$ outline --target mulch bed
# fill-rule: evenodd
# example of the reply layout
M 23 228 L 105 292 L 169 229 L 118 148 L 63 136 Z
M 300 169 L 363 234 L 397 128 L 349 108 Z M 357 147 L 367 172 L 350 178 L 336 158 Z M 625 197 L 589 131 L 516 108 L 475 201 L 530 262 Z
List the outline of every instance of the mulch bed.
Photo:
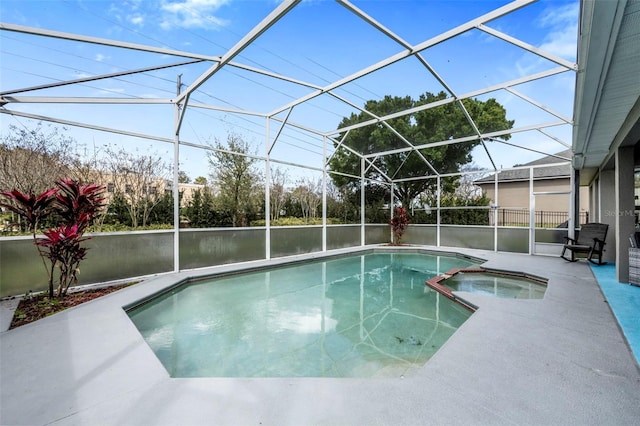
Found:
M 132 283 L 118 285 L 69 293 L 63 299 L 49 299 L 48 294 L 44 293 L 39 294 L 21 300 L 15 312 L 9 329 L 11 329 L 30 323 L 64 310 L 81 304 L 134 284 Z

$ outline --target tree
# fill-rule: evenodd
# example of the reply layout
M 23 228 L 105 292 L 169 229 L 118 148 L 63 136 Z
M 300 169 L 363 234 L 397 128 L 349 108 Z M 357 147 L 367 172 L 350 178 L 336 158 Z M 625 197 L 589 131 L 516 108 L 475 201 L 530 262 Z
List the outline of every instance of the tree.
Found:
M 163 193 L 158 202 L 150 212 L 147 225 L 158 225 L 173 224 L 174 218 L 174 213 L 173 209 L 174 203 L 172 191 Z M 179 191 L 179 199 L 181 200 L 183 196 L 183 191 Z
M 340 220 L 340 223 L 349 223 L 354 222 L 358 216 L 359 209 L 350 202 L 348 195 L 345 191 L 338 189 L 331 181 L 327 181 L 327 217 L 336 218 Z
M 389 208 L 384 206 L 389 206 L 391 195 L 390 187 L 379 185 L 365 185 L 365 217 L 366 223 L 388 223 L 389 217 Z M 361 189 L 359 188 L 354 192 L 359 206 L 361 194 Z
M 85 148 L 84 156 L 76 155 L 71 160 L 69 174 L 73 179 L 79 182 L 102 182 L 106 180 L 104 169 L 104 165 L 101 160 L 100 155 L 100 149 L 93 146 L 90 156 Z
M 359 183 L 351 185 L 344 185 L 339 188 L 331 180 L 327 184 L 327 217 L 340 218 L 341 223 L 360 223 L 361 198 L 361 187 Z M 388 186 L 384 185 L 365 185 L 365 219 L 366 223 L 387 223 L 389 219 L 389 208 L 384 206 L 390 202 L 390 191 Z
M 184 210 L 184 213 L 189 222 L 189 226 L 196 228 L 205 228 L 225 225 L 223 215 L 219 215 L 214 206 L 215 201 L 211 189 L 205 186 L 204 188 L 194 190 L 192 196 Z
M 375 180 L 384 180 L 383 174 L 389 177 L 420 178 L 431 172 L 427 162 L 440 174 L 458 173 L 461 166 L 471 161 L 471 150 L 481 142 L 479 140 L 466 143 L 445 144 L 419 150 L 418 152 L 408 151 L 382 156 L 374 161 L 375 167 L 367 168 L 366 177 Z M 462 109 L 455 101 L 440 106 L 426 109 L 389 120 L 388 123 L 401 135 L 416 146 L 475 134 Z M 387 127 L 380 123 L 350 130 L 343 143 L 357 152 L 368 154 L 399 148 L 408 147 L 406 143 Z M 472 99 L 463 99 L 463 104 L 482 133 L 510 129 L 514 122 L 506 119 L 506 110 L 494 99 L 483 101 Z M 387 96 L 379 101 L 368 101 L 365 105 L 366 110 L 378 116 L 385 116 L 395 112 L 446 99 L 446 93 L 433 94 L 428 92 L 415 101 L 408 97 L 395 97 Z M 417 179 L 399 182 L 394 185 L 394 195 L 405 208 L 409 207 L 412 200 L 425 191 L 435 191 L 436 179 Z M 361 174 L 359 157 L 346 149 L 339 149 L 331 159 L 330 166 L 332 170 L 356 176 Z M 363 113 L 343 118 L 338 128 L 344 127 L 370 119 L 370 115 Z M 354 185 L 354 181 L 338 174 L 332 174 L 332 178 L 338 187 Z M 457 184 L 457 178 L 447 178 L 440 181 L 446 191 L 453 190 Z M 504 140 L 510 139 L 510 135 L 503 135 Z M 380 184 L 368 182 L 368 186 Z
M 219 206 L 222 210 L 229 212 L 233 226 L 240 226 L 248 224 L 248 217 L 257 207 L 257 192 L 262 183 L 262 175 L 253 167 L 256 160 L 250 157 L 249 144 L 236 134 L 228 134 L 226 147 L 217 140 L 215 144 L 214 150 L 208 154 L 209 163 L 212 170 L 211 177 L 217 189 Z
M 270 198 L 270 220 L 278 220 L 285 204 L 287 195 L 287 190 L 286 188 L 288 177 L 286 172 L 279 168 L 275 168 L 271 171 Z
M 310 178 L 304 179 L 305 178 L 298 180 L 298 185 L 292 192 L 292 198 L 299 203 L 305 223 L 310 219 L 313 219 L 317 216 L 318 208 L 321 203 L 320 182 Z
M 69 176 L 74 180 L 81 183 L 92 182 L 107 182 L 109 179 L 109 175 L 105 169 L 104 164 L 100 156 L 100 150 L 94 146 L 90 156 L 85 149 L 84 156 L 77 156 L 73 158 L 71 167 L 69 171 Z M 100 232 L 105 220 L 107 220 L 108 216 L 105 211 L 105 214 L 101 214 L 96 217 L 92 225 Z M 111 210 L 109 205 L 108 210 Z
M 186 172 L 182 171 L 179 171 L 178 174 L 178 183 L 190 183 L 191 181 L 190 177 L 188 176 Z
M 483 172 L 482 169 L 473 163 L 462 166 L 461 170 L 466 173 L 460 177 L 458 186 L 455 191 L 455 194 L 461 197 L 470 199 L 475 197 L 482 196 L 483 192 L 481 187 L 475 184 L 475 181 L 486 176 L 486 172 Z
M 208 183 L 207 179 L 206 178 L 202 176 L 199 176 L 194 179 L 194 183 L 198 185 L 205 185 L 205 187 Z
M 138 154 L 121 149 L 116 151 L 109 146 L 106 150 L 106 168 L 110 176 L 114 195 L 118 196 L 127 201 L 126 206 L 131 219 L 131 223 L 134 228 L 147 225 L 153 208 L 164 199 L 165 190 L 170 173 L 170 167 L 161 157 L 150 154 Z
M 0 140 L 0 190 L 17 190 L 24 194 L 38 194 L 53 186 L 58 179 L 68 175 L 75 155 L 75 140 L 65 135 L 64 129 L 48 126 L 38 123 L 34 130 L 20 129 L 14 125 L 10 125 L 8 133 Z
M 206 212 L 208 209 L 205 201 L 203 192 L 199 188 L 193 191 L 191 198 L 188 203 L 185 209 L 185 215 L 189 222 L 189 226 L 198 228 L 207 226 L 206 219 Z
M 448 194 L 440 199 L 441 207 L 456 207 L 452 209 L 441 210 L 440 215 L 441 223 L 446 224 L 469 225 L 489 225 L 489 216 L 490 214 L 488 209 L 477 209 L 478 206 L 489 206 L 491 200 L 483 194 L 468 196 L 469 197 L 453 194 Z
M 129 213 L 128 204 L 123 195 L 115 193 L 111 196 L 108 204 L 106 213 L 103 222 L 104 224 L 119 225 L 123 225 L 128 227 L 132 227 L 131 217 Z

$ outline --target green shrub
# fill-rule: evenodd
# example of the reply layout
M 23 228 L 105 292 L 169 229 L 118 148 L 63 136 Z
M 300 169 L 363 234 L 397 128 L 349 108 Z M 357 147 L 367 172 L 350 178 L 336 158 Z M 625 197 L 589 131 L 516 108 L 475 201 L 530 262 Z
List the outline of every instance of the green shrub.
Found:
M 271 226 L 299 226 L 318 225 L 322 225 L 322 218 L 312 218 L 305 221 L 305 219 L 296 217 L 286 217 L 275 220 L 271 220 L 270 223 Z M 266 226 L 266 223 L 264 219 L 259 220 L 251 221 L 250 226 Z M 327 218 L 327 224 L 343 224 L 342 220 L 338 218 Z

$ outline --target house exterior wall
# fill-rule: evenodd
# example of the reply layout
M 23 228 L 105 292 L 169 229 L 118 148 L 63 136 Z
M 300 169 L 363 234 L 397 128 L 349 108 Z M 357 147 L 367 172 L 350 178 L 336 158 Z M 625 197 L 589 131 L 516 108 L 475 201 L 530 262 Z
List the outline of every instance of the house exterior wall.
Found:
M 497 205 L 501 208 L 529 208 L 529 180 L 525 181 L 499 182 L 498 187 L 498 200 Z M 569 196 L 564 194 L 560 195 L 552 195 L 538 196 L 536 199 L 536 211 L 564 212 L 568 211 Z M 570 191 L 570 178 L 559 178 L 552 179 L 538 180 L 534 181 L 534 192 L 549 192 Z M 585 212 L 589 211 L 589 191 L 588 187 L 580 187 L 580 212 Z M 479 185 L 488 197 L 495 202 L 495 188 L 494 184 L 483 184 Z
M 181 207 L 185 207 L 193 198 L 195 191 L 204 191 L 208 189 L 205 185 L 197 184 L 192 184 L 178 183 L 178 189 L 182 194 Z
M 152 198 L 162 197 L 166 193 L 171 193 L 173 189 L 171 181 L 163 178 L 150 178 L 133 174 L 127 175 L 117 175 L 110 173 L 100 173 L 96 172 L 88 175 L 93 182 L 105 186 L 105 191 L 104 196 L 108 204 L 117 193 L 121 193 L 128 201 L 143 199 L 146 195 Z M 178 189 L 182 194 L 181 203 L 180 207 L 186 207 L 192 198 L 195 191 L 206 189 L 205 185 L 189 183 L 178 183 Z
M 626 146 L 617 148 L 615 156 L 615 198 L 615 231 L 615 251 L 616 277 L 619 282 L 629 282 L 629 249 L 630 247 L 629 236 L 634 234 L 635 226 L 634 173 L 634 146 Z
M 610 225 L 606 239 L 606 244 L 604 250 L 603 259 L 608 262 L 615 262 L 616 256 L 616 217 L 614 213 L 616 208 L 616 196 L 615 169 L 601 170 L 599 177 L 600 193 L 600 203 L 599 222 L 606 223 Z

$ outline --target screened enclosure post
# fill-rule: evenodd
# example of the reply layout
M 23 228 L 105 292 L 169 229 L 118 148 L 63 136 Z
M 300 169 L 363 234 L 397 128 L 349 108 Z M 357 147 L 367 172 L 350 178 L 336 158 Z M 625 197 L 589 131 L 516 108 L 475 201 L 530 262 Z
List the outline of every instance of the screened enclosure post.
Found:
M 534 170 L 532 166 L 529 169 L 529 232 L 529 255 L 533 254 L 535 250 L 535 207 L 534 184 L 533 176 Z
M 327 267 L 326 262 L 322 262 L 322 287 L 320 308 L 321 310 L 321 342 L 319 354 L 322 364 L 323 372 L 325 368 L 325 360 L 328 355 L 326 350 L 323 349 L 326 348 L 327 320 L 328 313 L 326 308 L 327 302 Z
M 492 215 L 493 215 L 494 227 L 494 251 L 498 251 L 498 216 L 499 204 L 498 177 L 498 173 L 494 173 L 494 203 Z
M 178 272 L 180 268 L 179 256 L 180 252 L 180 243 L 179 239 L 180 233 L 179 228 L 180 224 L 179 211 L 180 207 L 179 186 L 179 140 L 181 113 L 180 110 L 180 103 L 176 103 L 174 107 L 174 136 L 173 175 L 172 189 L 173 193 L 173 217 L 174 227 L 173 250 L 174 272 Z M 177 81 L 177 95 L 179 95 L 181 90 L 181 75 L 179 75 Z
M 267 117 L 265 125 L 265 151 L 266 155 L 265 168 L 265 225 L 266 228 L 265 233 L 265 257 L 268 261 L 271 257 L 270 237 L 271 233 L 270 216 L 270 186 L 271 182 L 270 177 L 270 143 L 269 139 L 270 129 L 270 121 Z
M 395 186 L 393 182 L 391 182 L 390 191 L 390 224 L 392 220 L 394 213 L 394 205 L 395 201 L 394 192 Z M 394 243 L 393 232 L 393 227 L 390 227 L 390 240 L 393 244 Z
M 580 225 L 579 208 L 580 204 L 579 177 L 579 170 L 572 169 L 573 173 L 571 173 L 570 178 L 570 188 L 571 186 L 569 218 L 567 226 L 568 238 L 574 238 L 575 232 L 575 227 Z
M 600 177 L 601 170 L 599 170 L 599 176 L 596 181 L 597 188 L 596 189 L 597 196 L 595 213 L 594 218 L 598 220 L 593 220 L 598 222 L 602 221 L 603 209 L 602 202 L 603 196 L 602 192 L 602 188 L 601 175 Z
M 437 177 L 437 184 L 436 199 L 437 203 L 436 212 L 436 246 L 440 248 L 441 242 L 441 217 L 440 213 L 441 203 L 441 199 L 440 195 L 441 191 L 441 180 L 439 174 Z
M 359 290 L 360 288 L 359 309 L 359 335 L 360 341 L 365 341 L 367 334 L 365 332 L 364 323 L 365 319 L 364 314 L 364 303 L 365 299 L 364 296 L 365 292 L 364 287 L 366 273 L 365 266 L 364 256 L 360 256 L 360 283 Z
M 174 162 L 173 166 L 174 170 L 173 177 L 173 202 L 174 238 L 174 272 L 178 272 L 180 269 L 179 256 L 180 252 L 179 235 L 179 227 L 180 223 L 179 214 L 179 205 L 180 201 L 179 194 L 178 177 L 179 169 L 179 137 L 176 133 L 174 144 Z M 180 107 L 176 106 L 176 110 Z
M 323 138 L 323 155 L 322 162 L 323 166 L 322 185 L 322 251 L 326 253 L 327 247 L 327 138 L 325 135 Z
M 361 157 L 361 196 L 360 205 L 361 213 L 360 217 L 361 221 L 361 244 L 363 247 L 366 243 L 365 232 L 365 161 L 364 157 Z

